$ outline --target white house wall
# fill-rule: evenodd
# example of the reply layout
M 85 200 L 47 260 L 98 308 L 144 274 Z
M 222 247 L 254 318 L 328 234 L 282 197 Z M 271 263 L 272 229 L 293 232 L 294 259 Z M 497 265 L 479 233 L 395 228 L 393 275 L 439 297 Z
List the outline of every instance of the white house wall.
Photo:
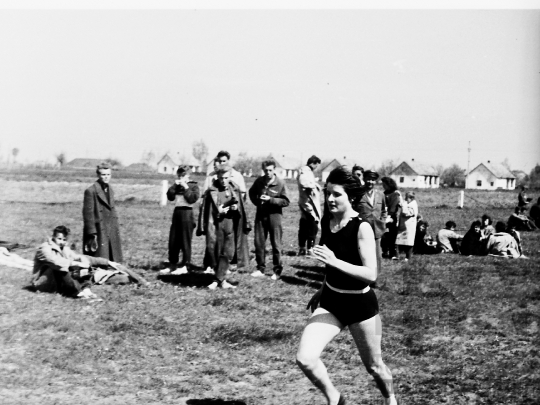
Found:
M 429 184 L 429 175 L 426 182 L 426 176 L 407 175 L 403 174 L 402 175 L 396 174 L 389 176 L 394 179 L 399 188 L 439 188 L 439 178 L 435 176 L 431 176 L 432 180 L 432 185 Z

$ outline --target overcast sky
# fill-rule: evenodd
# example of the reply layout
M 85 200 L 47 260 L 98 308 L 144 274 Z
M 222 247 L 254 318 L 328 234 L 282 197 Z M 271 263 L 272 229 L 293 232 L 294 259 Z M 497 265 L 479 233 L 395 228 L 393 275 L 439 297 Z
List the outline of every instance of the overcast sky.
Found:
M 203 139 L 213 153 L 224 148 L 236 154 L 244 150 L 253 155 L 282 154 L 304 160 L 312 154 L 327 158 L 346 156 L 368 167 L 388 159 L 401 160 L 413 158 L 424 163 L 467 166 L 467 145 L 471 141 L 471 168 L 482 161 L 502 162 L 506 157 L 514 168 L 529 171 L 540 159 L 540 10 L 127 10 L 0 10 L 0 155 L 4 160 L 14 147 L 20 149 L 18 161 L 53 160 L 56 153 L 65 152 L 67 157 L 116 158 L 127 164 L 139 161 L 144 151 L 166 152 L 191 151 L 194 140 Z

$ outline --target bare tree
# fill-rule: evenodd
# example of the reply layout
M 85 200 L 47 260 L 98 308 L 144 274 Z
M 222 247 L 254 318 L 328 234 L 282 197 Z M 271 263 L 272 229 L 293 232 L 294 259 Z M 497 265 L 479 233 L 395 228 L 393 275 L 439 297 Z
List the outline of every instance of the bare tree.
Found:
M 193 149 L 192 153 L 194 157 L 198 160 L 201 165 L 202 166 L 207 163 L 207 160 L 209 151 L 207 146 L 204 141 L 205 140 L 200 139 L 202 140 L 196 141 L 193 144 Z
M 60 167 L 61 167 L 65 164 L 67 159 L 66 158 L 66 154 L 64 152 L 58 153 L 60 154 L 55 155 L 57 161 Z
M 382 177 L 384 177 L 389 176 L 392 171 L 396 168 L 396 163 L 394 160 L 388 159 L 384 161 L 383 161 L 377 170 L 378 174 Z
M 156 153 L 154 151 L 150 150 L 146 151 L 144 151 L 141 158 L 141 162 L 151 166 L 155 164 L 156 157 Z

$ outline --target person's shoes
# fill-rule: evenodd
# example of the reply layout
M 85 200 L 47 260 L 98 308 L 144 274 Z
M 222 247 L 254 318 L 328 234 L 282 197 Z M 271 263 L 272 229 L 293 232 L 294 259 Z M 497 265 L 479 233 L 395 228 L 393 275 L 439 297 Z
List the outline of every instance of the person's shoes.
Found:
M 315 255 L 313 249 L 314 248 L 311 248 L 307 250 L 307 256 L 311 256 L 314 257 Z
M 399 259 L 395 256 L 394 256 L 390 259 L 393 260 L 397 260 Z
M 281 277 L 281 276 L 275 273 L 271 276 L 272 281 L 273 280 L 276 281 L 280 279 Z
M 404 262 L 408 262 L 409 260 L 410 259 L 406 258 L 405 257 Z
M 171 274 L 171 270 L 168 268 L 164 269 L 163 269 L 159 271 L 159 275 L 169 275 Z
M 237 287 L 231 284 L 226 281 L 223 281 L 221 284 L 221 288 L 226 289 L 233 289 L 237 288 Z
M 265 275 L 259 270 L 257 270 L 253 272 L 252 271 L 251 276 L 254 277 L 258 278 L 265 277 Z
M 215 274 L 214 270 L 210 267 L 206 267 L 208 268 L 202 273 L 206 274 L 210 274 L 214 275 Z
M 237 271 L 237 265 L 235 264 L 230 264 L 229 268 L 230 272 L 234 272 Z
M 216 281 L 215 281 L 209 285 L 208 288 L 211 290 L 215 290 L 218 286 L 218 282 Z
M 182 267 L 175 270 L 170 273 L 172 275 L 180 275 L 187 274 L 188 272 L 187 267 L 185 266 Z
M 306 255 L 306 249 L 304 248 L 300 248 L 298 254 L 299 256 L 303 256 Z

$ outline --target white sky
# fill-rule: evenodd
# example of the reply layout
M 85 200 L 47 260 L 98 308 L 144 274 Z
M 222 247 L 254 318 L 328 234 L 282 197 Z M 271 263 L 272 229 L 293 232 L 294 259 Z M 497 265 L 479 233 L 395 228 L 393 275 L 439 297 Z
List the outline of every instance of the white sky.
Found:
M 20 149 L 18 161 L 54 160 L 54 154 L 64 151 L 69 160 L 78 157 L 101 158 L 116 157 L 126 164 L 139 161 L 143 151 L 190 151 L 194 140 L 203 139 L 213 152 L 224 148 L 236 154 L 243 150 L 255 155 L 282 154 L 304 160 L 312 154 L 327 158 L 346 156 L 369 168 L 387 159 L 410 159 L 435 164 L 467 166 L 467 143 L 471 141 L 471 168 L 482 161 L 502 162 L 506 157 L 514 169 L 530 170 L 540 159 L 540 10 L 510 10 L 334 9 L 330 10 L 290 9 L 250 10 L 235 9 L 105 10 L 50 9 L 4 10 L 0 10 L 0 155 L 4 160 L 14 146 Z

